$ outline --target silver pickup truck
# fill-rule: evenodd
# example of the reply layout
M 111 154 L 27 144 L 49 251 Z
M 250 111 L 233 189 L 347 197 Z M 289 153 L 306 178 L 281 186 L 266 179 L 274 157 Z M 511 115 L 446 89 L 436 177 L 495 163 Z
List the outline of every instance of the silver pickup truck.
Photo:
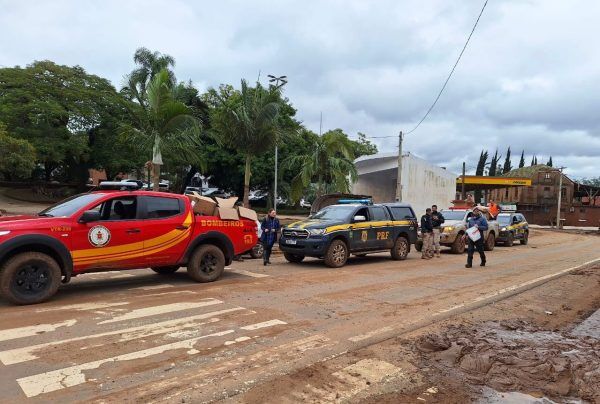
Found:
M 440 240 L 441 245 L 450 247 L 452 253 L 459 254 L 464 253 L 465 249 L 465 242 L 462 236 L 464 235 L 467 228 L 467 221 L 473 213 L 473 209 L 459 208 L 441 210 L 441 212 L 445 219 L 442 229 Z M 488 230 L 484 232 L 484 246 L 486 251 L 490 251 L 495 248 L 496 238 L 499 234 L 499 226 L 496 220 L 492 219 L 488 212 L 482 210 L 482 213 L 486 218 L 488 222 Z M 422 247 L 422 239 L 419 239 L 415 245 L 417 251 L 421 251 Z

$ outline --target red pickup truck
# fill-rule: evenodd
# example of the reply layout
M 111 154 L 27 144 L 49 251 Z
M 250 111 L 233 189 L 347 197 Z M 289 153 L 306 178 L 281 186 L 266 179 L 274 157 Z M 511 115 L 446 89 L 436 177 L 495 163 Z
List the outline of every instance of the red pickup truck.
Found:
M 197 282 L 210 282 L 218 279 L 234 256 L 251 250 L 257 243 L 256 223 L 251 220 L 222 220 L 218 217 L 194 215 L 190 200 L 182 195 L 145 191 L 100 190 L 71 197 L 46 209 L 35 216 L 0 216 L 0 294 L 15 304 L 34 304 L 48 299 L 56 293 L 61 282 L 66 283 L 74 276 L 91 272 L 151 267 L 158 274 L 170 274 L 185 266 L 190 277 Z

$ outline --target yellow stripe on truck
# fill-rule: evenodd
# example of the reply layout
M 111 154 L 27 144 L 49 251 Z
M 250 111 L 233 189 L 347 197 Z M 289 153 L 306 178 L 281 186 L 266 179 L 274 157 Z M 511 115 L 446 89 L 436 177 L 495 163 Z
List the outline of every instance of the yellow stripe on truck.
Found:
M 398 226 L 407 226 L 412 224 L 412 221 L 386 221 L 368 222 L 364 222 L 352 224 L 346 224 L 330 226 L 325 229 L 325 233 L 331 233 L 337 231 L 352 229 L 360 229 L 381 227 Z

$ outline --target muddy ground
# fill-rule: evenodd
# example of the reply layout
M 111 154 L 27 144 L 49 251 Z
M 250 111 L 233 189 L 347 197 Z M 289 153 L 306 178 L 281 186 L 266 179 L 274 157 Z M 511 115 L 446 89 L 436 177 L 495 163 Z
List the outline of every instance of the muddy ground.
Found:
M 600 308 L 600 266 L 594 266 L 557 279 L 520 294 L 418 330 L 315 365 L 258 387 L 235 399 L 239 402 L 315 402 L 410 403 L 454 403 L 477 402 L 519 403 L 528 402 L 543 403 L 600 402 L 600 330 L 594 326 L 584 330 L 579 325 Z

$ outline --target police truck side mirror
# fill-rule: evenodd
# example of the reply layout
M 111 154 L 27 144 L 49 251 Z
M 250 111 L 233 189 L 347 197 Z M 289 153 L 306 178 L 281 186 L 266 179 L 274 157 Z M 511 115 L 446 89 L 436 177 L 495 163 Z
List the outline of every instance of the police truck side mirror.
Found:
M 79 220 L 79 223 L 86 223 L 98 221 L 102 218 L 99 211 L 89 210 L 90 211 L 85 211 L 82 215 Z
M 355 217 L 354 215 L 353 221 L 356 222 L 364 222 L 366 221 L 366 217 L 362 215 L 356 215 Z

